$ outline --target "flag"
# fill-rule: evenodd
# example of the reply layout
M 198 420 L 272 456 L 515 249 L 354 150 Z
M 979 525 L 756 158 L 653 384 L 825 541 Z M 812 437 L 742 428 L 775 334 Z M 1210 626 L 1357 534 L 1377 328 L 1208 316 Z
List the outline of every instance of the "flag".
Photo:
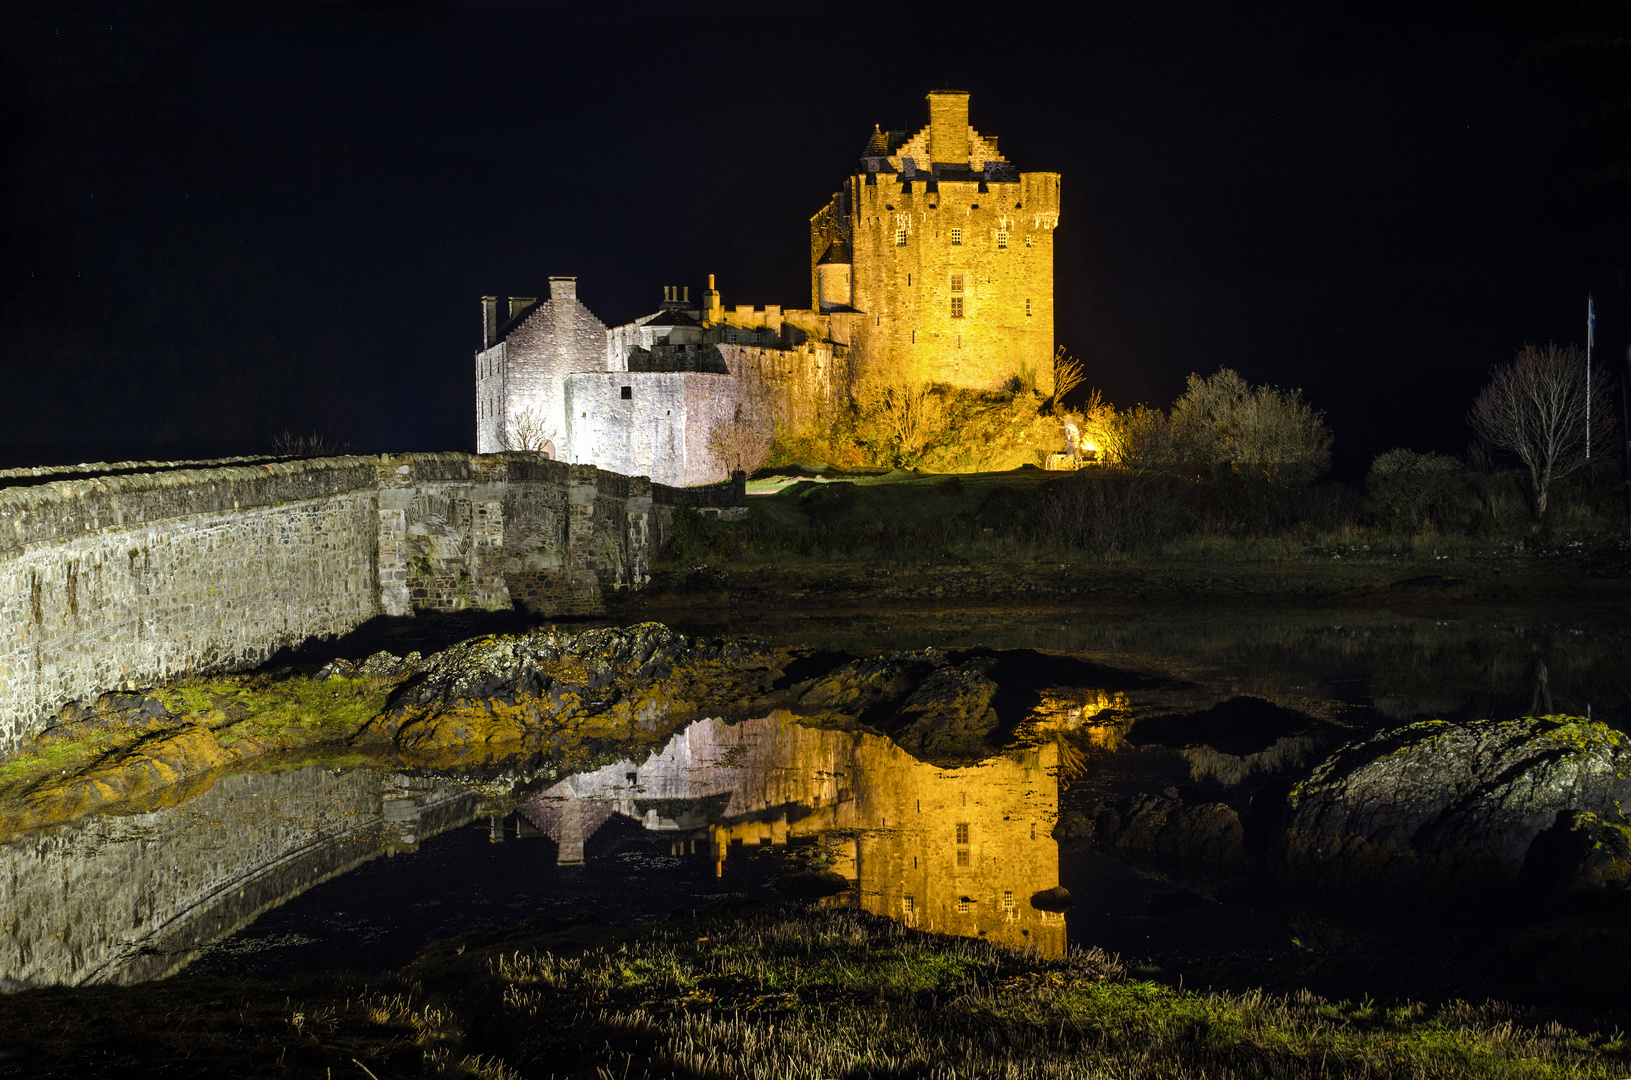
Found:
M 1595 315 L 1594 310 L 1594 303 L 1590 294 L 1588 294 L 1588 328 L 1587 343 L 1588 349 L 1594 347 Z

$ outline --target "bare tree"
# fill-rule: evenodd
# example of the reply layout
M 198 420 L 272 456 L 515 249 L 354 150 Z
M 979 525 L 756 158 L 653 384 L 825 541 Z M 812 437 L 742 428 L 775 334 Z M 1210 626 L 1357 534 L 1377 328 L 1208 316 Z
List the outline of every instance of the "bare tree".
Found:
M 1066 395 L 1084 382 L 1083 366 L 1080 361 L 1066 353 L 1064 347 L 1060 346 L 1056 350 L 1054 361 L 1054 402 L 1062 402 Z
M 1527 344 L 1511 362 L 1497 367 L 1469 413 L 1468 421 L 1481 439 L 1516 455 L 1529 472 L 1537 524 L 1545 519 L 1552 485 L 1587 464 L 1586 416 L 1588 396 L 1600 421 L 1592 434 L 1606 440 L 1613 426 L 1613 413 L 1605 378 L 1594 376 L 1588 388 L 1583 354 L 1576 346 L 1560 347 L 1550 342 L 1545 348 Z
M 321 433 L 314 431 L 306 435 L 300 435 L 287 428 L 273 438 L 273 449 L 275 454 L 282 456 L 305 457 L 320 457 L 348 453 L 351 445 L 330 443 Z
M 946 434 L 948 423 L 946 404 L 929 383 L 910 381 L 897 384 L 875 377 L 859 384 L 854 395 L 868 440 L 884 451 L 894 465 L 908 467 L 914 464 Z
M 725 466 L 728 472 L 739 471 L 751 473 L 763 465 L 768 458 L 774 442 L 774 426 L 766 412 L 751 401 L 737 403 L 732 419 L 716 423 L 710 434 L 710 448 L 719 462 Z
M 528 451 L 549 453 L 551 457 L 555 456 L 555 432 L 546 422 L 541 411 L 534 408 L 526 408 L 515 413 L 505 421 L 499 433 L 499 443 L 507 451 Z

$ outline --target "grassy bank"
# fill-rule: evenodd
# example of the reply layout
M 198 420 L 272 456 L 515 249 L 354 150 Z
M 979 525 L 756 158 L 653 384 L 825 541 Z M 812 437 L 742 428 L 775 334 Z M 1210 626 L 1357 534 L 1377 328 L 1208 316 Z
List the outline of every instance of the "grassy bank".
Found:
M 1623 1075 L 1631 1062 L 1623 1037 L 1534 1024 L 1510 1007 L 1325 1001 L 1311 995 L 1203 994 L 1148 981 L 1096 950 L 1043 962 L 971 941 L 926 935 L 850 910 L 741 913 L 643 928 L 580 924 L 526 925 L 508 933 L 479 931 L 434 948 L 403 972 L 368 979 L 338 975 L 285 983 L 241 984 L 183 978 L 125 988 L 30 990 L 7 997 L 0 1075 L 256 1076 L 709 1077 L 1075 1077 L 1079 1076 L 1260 1077 L 1610 1077 Z
M 1426 524 L 1406 528 L 1369 512 L 1356 494 L 1338 489 L 1276 489 L 1233 481 L 1205 484 L 1097 470 L 1068 475 L 1023 468 L 1014 472 L 940 476 L 897 471 L 817 477 L 768 476 L 750 483 L 749 519 L 728 523 L 681 514 L 663 556 L 657 593 L 729 592 L 732 604 L 783 606 L 807 602 L 908 603 L 944 598 L 999 601 L 1061 599 L 1213 600 L 1235 598 L 1367 602 L 1418 598 L 1528 602 L 1572 598 L 1620 599 L 1631 593 L 1631 549 L 1602 514 L 1559 515 L 1551 527 L 1538 531 L 1508 515 L 1455 529 Z

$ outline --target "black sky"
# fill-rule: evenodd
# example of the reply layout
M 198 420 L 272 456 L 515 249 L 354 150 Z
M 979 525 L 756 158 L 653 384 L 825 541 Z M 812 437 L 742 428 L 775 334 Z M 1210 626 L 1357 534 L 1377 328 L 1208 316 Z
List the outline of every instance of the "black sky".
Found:
M 1336 430 L 1339 474 L 1352 477 L 1392 445 L 1462 453 L 1465 411 L 1489 367 L 1528 341 L 1582 341 L 1586 292 L 1597 292 L 1601 345 L 1619 358 L 1631 330 L 1625 215 L 1595 175 L 1591 90 L 1536 56 L 1531 24 L 1458 6 L 1187 2 L 1056 6 L 803 3 L 52 4 L 7 4 L 0 39 L 0 465 L 264 452 L 282 428 L 313 429 L 363 450 L 473 448 L 472 366 L 482 293 L 536 295 L 550 274 L 578 274 L 582 299 L 609 324 L 652 310 L 663 286 L 718 275 L 726 303 L 808 305 L 807 221 L 851 167 L 872 126 L 921 127 L 927 89 L 949 85 L 972 91 L 971 121 L 1021 167 L 1065 174 L 1057 263 L 1057 335 L 1114 403 L 1171 404 L 1187 373 L 1231 365 L 1253 380 L 1302 387 Z

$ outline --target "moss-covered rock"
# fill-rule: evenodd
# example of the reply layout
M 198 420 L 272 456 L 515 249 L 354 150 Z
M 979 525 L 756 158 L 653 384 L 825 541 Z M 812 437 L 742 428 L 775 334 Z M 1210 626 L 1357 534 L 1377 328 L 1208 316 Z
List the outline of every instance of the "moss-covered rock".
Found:
M 599 629 L 573 634 L 550 629 L 519 635 L 488 636 L 456 645 L 423 661 L 395 694 L 384 714 L 358 734 L 359 743 L 389 741 L 400 754 L 417 763 L 469 765 L 523 753 L 541 753 L 568 767 L 609 751 L 626 754 L 645 744 L 657 744 L 676 729 L 704 715 L 738 718 L 772 706 L 771 685 L 789 655 L 746 639 L 692 639 L 654 622 L 629 627 Z
M 1324 892 L 1455 903 L 1504 896 L 1503 886 L 1523 885 L 1540 892 L 1609 886 L 1625 881 L 1631 868 L 1631 850 L 1621 804 L 1631 798 L 1631 738 L 1604 724 L 1569 716 L 1542 716 L 1506 721 L 1420 722 L 1342 746 L 1289 794 L 1286 858 L 1293 875 Z

